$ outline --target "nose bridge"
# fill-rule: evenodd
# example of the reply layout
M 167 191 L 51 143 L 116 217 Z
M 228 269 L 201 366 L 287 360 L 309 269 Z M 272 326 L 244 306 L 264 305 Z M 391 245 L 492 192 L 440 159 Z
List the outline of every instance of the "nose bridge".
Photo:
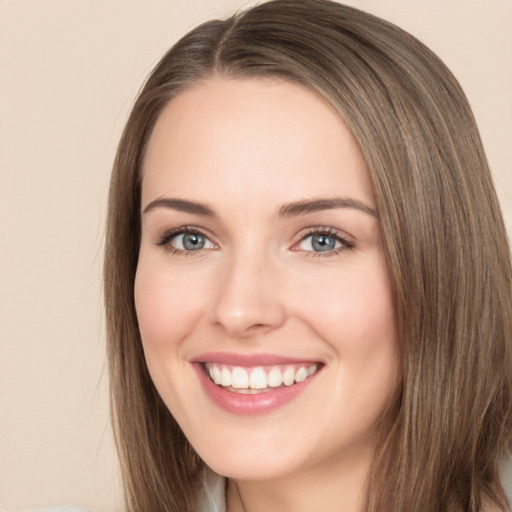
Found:
M 276 263 L 264 246 L 252 247 L 248 244 L 244 244 L 224 257 L 218 277 L 218 285 L 217 294 L 213 299 L 212 310 L 214 323 L 221 326 L 230 336 L 242 338 L 250 336 L 255 333 L 273 329 L 279 326 L 284 322 L 286 313 L 279 291 L 279 273 Z

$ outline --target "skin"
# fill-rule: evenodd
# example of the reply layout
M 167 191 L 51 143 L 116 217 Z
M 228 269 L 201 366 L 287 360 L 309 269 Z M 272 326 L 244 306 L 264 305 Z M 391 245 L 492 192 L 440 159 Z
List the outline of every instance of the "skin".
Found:
M 147 365 L 158 391 L 199 455 L 212 469 L 228 478 L 228 512 L 262 510 L 271 511 L 361 510 L 361 494 L 379 432 L 378 423 L 395 386 L 397 367 L 397 337 L 391 288 L 382 242 L 366 165 L 353 136 L 333 109 L 311 92 L 298 85 L 272 79 L 226 79 L 216 76 L 176 96 L 162 112 L 151 137 L 143 168 L 142 197 L 142 235 L 135 287 L 136 306 Z M 205 394 L 191 360 L 210 350 L 239 354 L 273 354 L 320 362 L 322 367 L 302 393 L 292 401 L 268 413 L 248 416 L 224 411 Z M 320 198 L 348 198 L 359 207 L 346 206 L 282 216 L 283 205 Z M 164 238 L 169 231 L 191 225 L 206 235 L 203 249 L 186 251 L 179 236 Z M 215 216 L 183 211 L 153 202 L 164 198 L 177 198 L 207 205 Z M 311 232 L 329 229 L 331 237 L 342 237 L 335 249 L 324 252 L 313 250 Z

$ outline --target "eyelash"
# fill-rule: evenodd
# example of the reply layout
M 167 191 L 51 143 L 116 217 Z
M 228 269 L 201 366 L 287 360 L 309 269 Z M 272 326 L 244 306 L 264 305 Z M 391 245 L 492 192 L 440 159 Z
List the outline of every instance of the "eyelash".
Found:
M 355 248 L 355 244 L 342 235 L 339 231 L 331 227 L 314 226 L 307 229 L 305 234 L 304 232 L 298 241 L 293 245 L 295 246 L 301 243 L 309 237 L 315 235 L 325 236 L 333 239 L 337 242 L 340 242 L 341 246 L 333 250 L 324 252 L 312 251 L 302 251 L 309 257 L 329 257 L 336 256 L 347 250 L 351 250 Z
M 191 251 L 183 250 L 176 248 L 171 245 L 171 241 L 176 237 L 183 234 L 193 234 L 200 235 L 208 239 L 208 235 L 201 230 L 193 226 L 183 226 L 178 228 L 177 228 L 166 231 L 160 238 L 156 244 L 156 245 L 164 248 L 169 253 L 174 255 L 193 256 L 197 252 L 201 252 L 201 250 L 195 251 Z
M 301 243 L 309 237 L 314 235 L 321 236 L 325 236 L 333 239 L 342 245 L 334 250 L 324 252 L 316 251 L 302 251 L 309 257 L 330 257 L 335 256 L 344 251 L 354 249 L 355 244 L 340 234 L 340 232 L 331 227 L 314 226 L 309 228 L 303 233 L 298 241 L 293 244 L 294 247 Z M 171 245 L 171 241 L 176 237 L 183 234 L 195 234 L 200 235 L 208 239 L 208 235 L 201 230 L 193 226 L 184 226 L 166 231 L 155 244 L 162 247 L 171 254 L 187 256 L 192 256 L 196 253 L 202 252 L 200 248 L 198 251 L 177 249 Z M 299 249 L 294 252 L 301 252 Z

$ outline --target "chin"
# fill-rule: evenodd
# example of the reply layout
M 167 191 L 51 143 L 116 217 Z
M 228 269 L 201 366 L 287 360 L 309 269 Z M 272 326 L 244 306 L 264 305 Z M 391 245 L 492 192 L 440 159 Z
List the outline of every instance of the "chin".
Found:
M 308 440 L 304 439 L 303 444 L 297 441 L 298 435 L 288 435 L 286 427 L 264 430 L 255 423 L 252 427 L 228 426 L 220 433 L 213 427 L 206 437 L 204 431 L 197 432 L 197 435 L 189 431 L 189 440 L 199 456 L 213 471 L 225 477 L 238 480 L 263 480 L 283 477 L 306 465 L 312 449 L 308 444 Z
M 304 467 L 304 461 L 292 460 L 279 454 L 275 453 L 270 457 L 265 453 L 254 456 L 254 452 L 250 451 L 250 455 L 237 453 L 227 454 L 221 459 L 216 458 L 212 461 L 207 458 L 203 459 L 210 468 L 218 474 L 230 479 L 242 481 L 256 481 L 273 480 L 286 477 L 298 471 L 296 470 Z

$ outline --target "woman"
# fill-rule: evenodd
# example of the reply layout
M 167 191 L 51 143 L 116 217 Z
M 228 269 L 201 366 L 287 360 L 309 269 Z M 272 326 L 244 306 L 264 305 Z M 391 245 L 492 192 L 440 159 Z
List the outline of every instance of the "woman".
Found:
M 510 259 L 504 226 L 474 119 L 459 85 L 439 59 L 411 36 L 383 20 L 327 0 L 276 0 L 257 6 L 230 19 L 206 23 L 189 33 L 162 58 L 139 94 L 120 143 L 111 181 L 105 267 L 105 290 L 114 421 L 128 511 L 246 510 L 443 511 L 507 510 L 498 467 L 511 445 Z

